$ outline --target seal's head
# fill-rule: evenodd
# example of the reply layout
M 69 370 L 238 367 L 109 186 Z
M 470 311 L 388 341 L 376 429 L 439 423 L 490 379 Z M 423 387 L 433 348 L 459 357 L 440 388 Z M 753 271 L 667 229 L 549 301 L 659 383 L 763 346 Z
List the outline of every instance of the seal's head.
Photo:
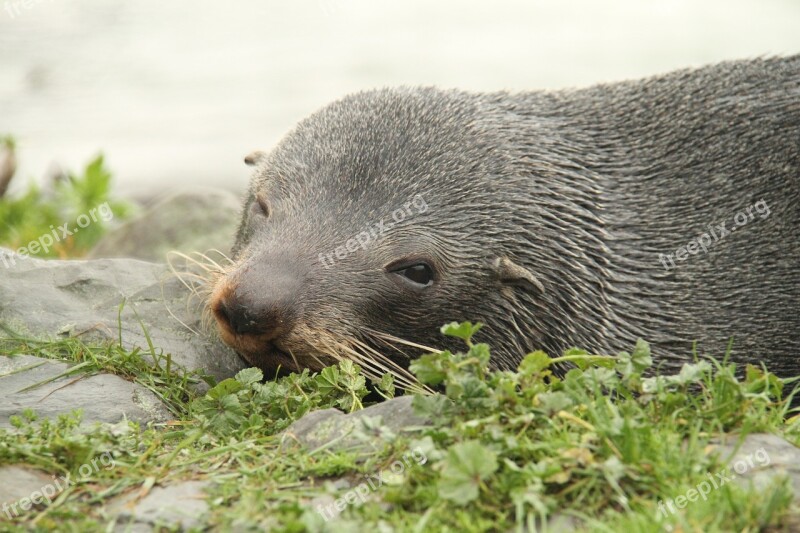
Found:
M 513 367 L 532 345 L 542 345 L 544 331 L 557 331 L 565 323 L 542 302 L 561 302 L 564 295 L 547 295 L 548 271 L 534 272 L 533 265 L 540 259 L 544 270 L 560 266 L 536 255 L 536 249 L 553 249 L 553 215 L 531 201 L 537 189 L 530 181 L 532 149 L 520 154 L 510 112 L 497 104 L 498 97 L 432 89 L 393 89 L 360 93 L 331 104 L 302 122 L 269 154 L 256 153 L 246 158 L 255 168 L 234 250 L 235 265 L 215 283 L 209 304 L 223 339 L 250 363 L 268 371 L 317 369 L 345 356 L 377 371 L 396 365 L 403 367 L 421 351 L 398 339 L 424 346 L 450 348 L 439 327 L 454 320 L 478 320 L 486 325 L 481 333 L 493 346 L 493 366 L 502 368 Z M 541 187 L 564 215 L 573 200 Z M 547 174 L 554 166 L 552 148 L 539 171 Z

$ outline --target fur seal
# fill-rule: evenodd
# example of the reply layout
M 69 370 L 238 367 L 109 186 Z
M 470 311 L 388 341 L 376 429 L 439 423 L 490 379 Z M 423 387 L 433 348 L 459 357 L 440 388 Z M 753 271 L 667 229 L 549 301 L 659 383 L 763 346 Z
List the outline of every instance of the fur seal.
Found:
M 402 368 L 426 346 L 457 349 L 439 334 L 441 324 L 466 319 L 484 322 L 479 340 L 490 344 L 494 368 L 512 368 L 534 348 L 557 354 L 574 345 L 602 354 L 630 348 L 640 336 L 650 342 L 658 365 L 674 368 L 691 359 L 695 341 L 699 352 L 722 356 L 733 338 L 732 361 L 765 362 L 771 371 L 787 376 L 800 373 L 800 56 L 725 62 L 644 79 L 555 91 L 475 93 L 426 87 L 371 90 L 342 98 L 303 120 L 269 153 L 256 152 L 247 158 L 254 171 L 234 249 L 233 264 L 216 278 L 208 304 L 223 338 L 249 362 L 266 370 L 313 368 L 346 356 L 374 369 Z

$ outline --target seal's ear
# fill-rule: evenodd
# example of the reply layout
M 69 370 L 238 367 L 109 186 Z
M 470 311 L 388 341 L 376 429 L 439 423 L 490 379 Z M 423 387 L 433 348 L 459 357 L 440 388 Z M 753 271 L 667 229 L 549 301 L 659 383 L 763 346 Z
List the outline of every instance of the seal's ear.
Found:
M 266 154 L 262 151 L 255 151 L 245 156 L 244 161 L 248 166 L 254 166 L 263 160 Z
M 510 286 L 520 287 L 543 294 L 545 291 L 544 285 L 527 269 L 515 263 L 510 259 L 506 257 L 499 257 L 494 259 L 492 263 L 501 283 Z

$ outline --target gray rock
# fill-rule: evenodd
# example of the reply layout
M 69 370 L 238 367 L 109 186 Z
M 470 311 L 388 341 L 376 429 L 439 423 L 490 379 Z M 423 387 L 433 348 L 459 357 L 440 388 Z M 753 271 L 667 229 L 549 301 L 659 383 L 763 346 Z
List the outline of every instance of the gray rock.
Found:
M 367 452 L 381 448 L 397 434 L 427 425 L 428 421 L 416 414 L 412 408 L 412 396 L 401 396 L 350 414 L 345 414 L 335 409 L 328 409 L 311 412 L 289 426 L 282 435 L 282 441 L 285 446 L 297 443 L 310 450 L 323 448 L 333 451 L 350 450 Z
M 31 408 L 41 418 L 53 418 L 62 413 L 76 409 L 83 409 L 82 424 L 88 425 L 98 422 L 115 423 L 125 418 L 142 423 L 168 421 L 172 415 L 155 394 L 141 385 L 130 382 L 116 375 L 106 374 L 86 375 L 79 372 L 74 374 L 69 373 L 70 364 L 31 356 L 21 355 L 17 356 L 0 356 L 0 395 L 5 399 L 0 406 L 0 427 L 10 427 L 10 416 L 21 414 L 24 409 Z
M 116 531 L 151 531 L 153 526 L 164 526 L 184 530 L 203 527 L 205 518 L 209 508 L 205 491 L 211 484 L 210 482 L 193 480 L 163 487 L 155 487 L 143 498 L 137 501 L 137 492 L 130 493 L 115 500 L 108 505 L 108 515 L 117 517 Z
M 148 337 L 154 348 L 154 355 L 171 353 L 172 362 L 187 369 L 199 369 L 220 380 L 230 377 L 246 366 L 235 353 L 212 335 L 202 332 L 200 298 L 189 298 L 189 290 L 163 265 L 128 259 L 104 259 L 85 261 L 43 260 L 19 256 L 0 248 L 0 329 L 43 340 L 77 336 L 87 341 L 121 342 L 127 349 L 140 348 L 144 357 L 152 358 Z
M 0 466 L 0 523 L 13 520 L 30 509 L 30 498 L 41 501 L 41 488 L 53 484 L 53 477 L 48 475 L 43 472 L 20 465 Z M 33 494 L 38 491 L 39 495 Z
M 202 187 L 175 192 L 155 203 L 139 215 L 106 234 L 89 254 L 89 258 L 129 257 L 152 261 L 164 261 L 167 253 L 174 250 L 186 253 L 197 251 L 202 252 L 213 249 L 228 253 L 233 242 L 241 211 L 241 202 L 238 196 L 226 190 Z
M 800 501 L 800 449 L 778 436 L 764 433 L 747 435 L 740 445 L 737 435 L 728 435 L 717 440 L 715 450 L 728 466 L 727 474 L 731 480 L 742 485 L 751 486 L 757 490 L 767 488 L 776 478 L 788 476 L 793 489 L 795 501 Z

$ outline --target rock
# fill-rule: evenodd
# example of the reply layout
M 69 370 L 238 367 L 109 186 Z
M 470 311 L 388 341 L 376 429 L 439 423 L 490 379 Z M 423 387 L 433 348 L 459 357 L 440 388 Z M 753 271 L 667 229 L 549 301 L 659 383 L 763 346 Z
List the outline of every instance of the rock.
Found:
M 413 396 L 401 396 L 346 415 L 335 409 L 328 409 L 311 412 L 295 422 L 284 431 L 282 438 L 284 445 L 298 443 L 310 450 L 323 447 L 334 452 L 349 449 L 367 452 L 382 448 L 384 443 L 392 438 L 394 434 L 427 425 L 428 421 L 416 414 L 412 406 Z
M 0 466 L 0 523 L 12 520 L 24 513 L 30 508 L 31 499 L 42 500 L 42 488 L 53 484 L 53 477 L 48 475 L 43 472 L 20 465 Z
M 83 409 L 82 425 L 90 425 L 96 422 L 115 423 L 125 418 L 145 424 L 149 422 L 166 422 L 172 415 L 155 394 L 141 385 L 130 382 L 118 376 L 110 374 L 83 375 L 79 373 L 64 375 L 73 365 L 67 363 L 25 355 L 15 356 L 0 356 L 0 395 L 5 399 L 0 406 L 0 427 L 10 427 L 10 416 L 21 414 L 24 409 L 31 408 L 41 418 L 56 418 L 59 414 L 76 409 Z
M 26 258 L 0 248 L 0 329 L 43 340 L 77 336 L 85 341 L 120 342 L 126 349 L 141 348 L 143 357 L 152 359 L 149 341 L 153 344 L 155 355 L 171 353 L 173 363 L 190 370 L 202 370 L 218 380 L 230 377 L 247 366 L 233 351 L 212 335 L 202 332 L 200 298 L 189 298 L 189 290 L 163 265 L 131 259 L 111 259 L 62 261 Z M 120 315 L 120 306 L 125 303 Z
M 137 493 L 130 493 L 119 498 L 109 504 L 108 513 L 112 516 L 118 516 L 115 531 L 151 531 L 154 525 L 185 530 L 193 528 L 203 528 L 205 517 L 209 508 L 206 498 L 205 490 L 212 484 L 207 481 L 192 480 L 164 487 L 155 487 L 143 498 L 137 501 Z
M 89 254 L 89 258 L 127 257 L 153 261 L 164 261 L 167 253 L 174 250 L 186 253 L 216 249 L 228 254 L 240 219 L 241 201 L 237 195 L 225 190 L 210 188 L 195 188 L 173 193 L 158 201 L 143 212 L 105 235 Z
M 800 448 L 775 435 L 763 433 L 747 435 L 739 447 L 738 435 L 729 435 L 717 440 L 715 450 L 728 466 L 727 475 L 733 481 L 745 486 L 752 485 L 756 490 L 765 489 L 778 477 L 788 476 L 793 489 L 795 502 L 800 501 Z

